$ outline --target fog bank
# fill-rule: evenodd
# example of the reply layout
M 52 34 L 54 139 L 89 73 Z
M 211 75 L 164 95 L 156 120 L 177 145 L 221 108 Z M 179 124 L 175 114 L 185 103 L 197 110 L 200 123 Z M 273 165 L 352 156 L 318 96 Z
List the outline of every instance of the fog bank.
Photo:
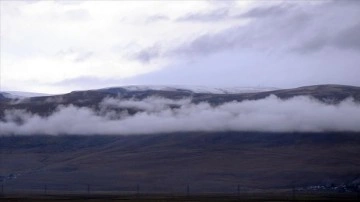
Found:
M 100 111 L 95 111 L 91 108 L 70 106 L 61 106 L 48 117 L 43 117 L 20 110 L 6 110 L 5 121 L 0 122 L 0 135 L 19 135 L 42 134 L 56 135 L 63 134 L 78 134 L 87 135 L 94 134 L 115 135 L 152 134 L 174 132 L 201 131 L 257 131 L 280 132 L 312 132 L 335 131 L 345 131 L 360 132 L 360 105 L 349 98 L 336 105 L 325 104 L 308 97 L 296 97 L 286 100 L 282 100 L 273 95 L 261 100 L 237 102 L 230 102 L 214 107 L 207 103 L 192 104 L 190 99 L 180 100 L 172 100 L 161 98 L 149 98 L 142 100 L 123 100 L 111 98 L 104 99 L 100 106 Z M 125 108 L 138 109 L 137 114 L 130 115 Z

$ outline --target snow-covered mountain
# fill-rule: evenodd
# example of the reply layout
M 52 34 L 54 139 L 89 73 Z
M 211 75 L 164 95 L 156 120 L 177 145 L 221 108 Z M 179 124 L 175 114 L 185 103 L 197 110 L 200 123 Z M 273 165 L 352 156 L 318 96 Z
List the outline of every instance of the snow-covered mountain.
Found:
M 13 99 L 25 98 L 32 97 L 49 96 L 50 94 L 39 93 L 31 92 L 14 91 L 4 91 L 0 92 L 1 95 L 6 98 Z
M 318 85 L 314 86 L 308 86 L 290 89 L 271 90 L 272 88 L 219 88 L 197 87 L 171 86 L 126 86 L 80 91 L 74 91 L 66 94 L 37 97 L 33 97 L 25 99 L 13 100 L 8 97 L 13 95 L 6 92 L 0 94 L 0 117 L 4 114 L 6 109 L 23 109 L 33 113 L 41 114 L 45 115 L 53 112 L 61 105 L 66 106 L 71 105 L 85 107 L 94 107 L 99 106 L 105 98 L 115 98 L 122 101 L 141 100 L 153 97 L 175 100 L 188 99 L 193 103 L 198 103 L 205 102 L 214 106 L 230 102 L 241 102 L 247 100 L 257 100 L 264 99 L 272 95 L 282 99 L 287 99 L 299 96 L 308 96 L 328 104 L 335 104 L 340 102 L 347 98 L 351 98 L 356 102 L 360 102 L 360 87 L 340 85 Z
M 157 91 L 185 91 L 195 93 L 218 94 L 232 94 L 249 93 L 264 92 L 268 91 L 279 90 L 278 88 L 268 87 L 218 87 L 196 86 L 192 86 L 170 85 L 131 85 L 127 86 L 123 86 L 98 89 L 100 90 L 121 89 L 125 90 L 129 92 L 146 91 L 150 90 Z M 2 91 L 0 94 L 1 97 L 12 99 L 17 99 L 33 97 L 50 96 L 52 94 L 37 93 L 33 92 L 11 91 Z
M 131 85 L 127 86 L 123 86 L 119 87 L 128 91 L 144 91 L 148 90 L 169 91 L 189 91 L 195 93 L 200 93 L 221 94 L 234 94 L 247 93 L 264 92 L 268 91 L 279 90 L 278 88 L 268 87 L 219 87 L 197 86 L 192 86 L 172 85 Z M 116 88 L 118 87 L 114 87 L 110 88 L 106 88 L 100 90 L 103 90 Z

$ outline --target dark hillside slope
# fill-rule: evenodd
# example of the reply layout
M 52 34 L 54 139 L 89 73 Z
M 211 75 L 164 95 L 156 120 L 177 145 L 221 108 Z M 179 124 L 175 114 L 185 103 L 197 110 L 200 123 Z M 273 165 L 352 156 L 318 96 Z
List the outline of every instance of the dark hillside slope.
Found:
M 276 188 L 290 188 L 294 183 L 298 187 L 306 187 L 312 185 L 330 185 L 351 187 L 360 175 L 360 134 L 356 133 L 262 133 L 224 132 L 222 133 L 185 133 L 157 135 L 127 136 L 12 136 L 2 137 L 1 142 L 2 159 L 1 172 L 6 180 L 7 190 L 42 190 L 44 183 L 58 191 L 82 191 L 86 184 L 91 184 L 94 190 L 105 190 L 132 191 L 138 183 L 144 192 L 182 192 L 189 183 L 193 192 L 225 192 L 233 191 L 232 187 L 239 184 L 246 190 Z
M 314 98 L 320 101 L 331 104 L 335 104 L 340 102 L 347 98 L 353 98 L 355 101 L 360 102 L 360 87 L 340 85 L 318 85 L 314 86 L 308 86 L 291 89 L 286 89 L 271 91 L 261 92 L 255 93 L 233 94 L 229 94 L 213 96 L 208 96 L 204 95 L 200 96 L 195 96 L 195 101 L 197 102 L 210 100 L 209 101 L 216 104 L 220 104 L 226 102 L 235 101 L 254 100 L 263 99 L 271 95 L 274 95 L 282 99 L 288 99 L 297 96 L 309 96 Z
M 206 102 L 216 105 L 222 104 L 228 102 L 235 101 L 254 100 L 263 99 L 271 95 L 275 95 L 280 98 L 285 99 L 291 98 L 295 96 L 310 96 L 325 103 L 336 104 L 347 98 L 353 98 L 355 101 L 360 102 L 360 87 L 340 85 L 318 85 L 296 88 L 262 92 L 249 93 L 233 94 L 196 93 L 186 90 L 145 90 L 131 91 L 121 87 L 95 90 L 81 91 L 75 91 L 67 94 L 50 96 L 36 97 L 19 100 L 10 99 L 6 98 L 2 99 L 0 94 L 0 117 L 4 117 L 4 111 L 10 109 L 20 109 L 45 116 L 51 114 L 57 107 L 62 105 L 66 106 L 70 104 L 81 107 L 89 107 L 94 109 L 98 108 L 99 104 L 104 98 L 115 97 L 121 100 L 127 100 L 131 99 L 140 100 L 150 97 L 160 97 L 170 99 L 180 99 L 187 98 L 191 99 L 193 103 Z

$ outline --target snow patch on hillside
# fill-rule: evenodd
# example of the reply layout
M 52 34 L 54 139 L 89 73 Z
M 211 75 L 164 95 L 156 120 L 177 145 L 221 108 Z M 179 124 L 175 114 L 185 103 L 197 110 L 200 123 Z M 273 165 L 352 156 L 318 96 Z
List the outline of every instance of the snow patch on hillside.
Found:
M 0 92 L 4 97 L 12 99 L 17 99 L 33 97 L 48 96 L 51 94 L 38 93 L 32 92 L 11 91 L 2 91 L 4 92 Z
M 142 91 L 151 90 L 172 91 L 190 91 L 194 93 L 201 93 L 222 94 L 233 94 L 246 93 L 263 92 L 268 91 L 279 90 L 278 88 L 266 87 L 218 87 L 196 86 L 189 86 L 173 85 L 169 86 L 155 85 L 132 85 L 130 86 L 124 86 L 118 87 L 124 89 L 128 91 Z M 103 90 L 108 89 L 110 88 L 104 88 L 106 89 L 101 89 Z

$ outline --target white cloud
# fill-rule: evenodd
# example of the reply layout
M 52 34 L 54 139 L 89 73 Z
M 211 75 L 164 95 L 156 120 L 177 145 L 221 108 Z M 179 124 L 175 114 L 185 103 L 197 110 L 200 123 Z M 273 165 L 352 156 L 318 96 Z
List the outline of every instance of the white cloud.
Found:
M 101 107 L 105 110 L 110 107 L 111 108 L 132 108 L 142 110 L 149 112 L 161 112 L 162 110 L 166 110 L 171 108 L 172 107 L 176 106 L 176 107 L 189 105 L 192 101 L 189 99 L 174 100 L 160 97 L 149 97 L 151 98 L 146 98 L 140 101 L 131 99 L 129 100 L 123 100 L 119 101 L 118 99 L 114 98 L 107 98 L 103 100 L 100 104 Z
M 1 25 L 2 29 L 1 44 L 1 55 L 2 63 L 1 68 L 3 88 L 15 90 L 36 90 L 36 84 L 43 85 L 80 77 L 88 77 L 120 79 L 150 72 L 162 68 L 170 62 L 164 59 L 155 60 L 145 65 L 128 57 L 131 51 L 137 51 L 161 41 L 169 45 L 183 41 L 190 37 L 194 37 L 199 33 L 219 30 L 229 27 L 230 23 L 219 23 L 215 26 L 209 25 L 172 23 L 173 20 L 190 12 L 196 12 L 211 9 L 214 5 L 205 1 L 164 2 L 160 1 L 87 1 L 68 4 L 61 1 L 40 1 L 29 4 L 21 1 L 6 1 L 1 3 Z M 149 22 L 148 17 L 160 15 L 170 19 L 153 23 Z M 88 52 L 93 53 L 88 59 L 80 62 L 73 58 Z M 65 57 L 59 57 L 58 52 L 65 52 L 70 49 L 74 50 L 73 56 Z M 28 85 L 19 87 L 16 83 L 28 83 Z M 47 89 L 58 90 L 51 86 L 47 86 Z M 69 90 L 65 86 L 62 92 Z
M 5 120 L 0 123 L 2 135 L 15 134 L 19 135 L 38 134 L 48 134 L 52 135 L 65 134 L 92 134 L 115 135 L 150 134 L 195 131 L 255 131 L 278 132 L 311 132 L 334 131 L 360 131 L 360 105 L 349 98 L 337 105 L 329 105 L 307 97 L 297 97 L 286 100 L 282 100 L 274 96 L 270 96 L 265 99 L 253 101 L 233 102 L 227 103 L 217 106 L 212 106 L 208 103 L 190 104 L 188 100 L 171 101 L 163 98 L 150 98 L 143 100 L 123 100 L 107 99 L 102 102 L 102 109 L 99 113 L 87 107 L 63 106 L 47 118 L 17 110 L 6 112 Z M 133 115 L 129 115 L 126 111 L 116 112 L 119 108 L 139 108 L 143 110 Z M 180 105 L 174 108 L 168 106 L 175 103 Z
M 309 85 L 319 82 L 358 85 L 358 79 L 355 70 L 359 67 L 357 54 L 359 45 L 356 35 L 358 14 L 358 3 L 354 1 L 338 2 L 339 1 L 291 2 L 279 0 L 266 2 L 242 1 L 70 1 L 1 1 L 1 81 L 2 90 L 12 90 L 57 93 L 64 93 L 75 89 L 98 88 L 110 83 L 111 85 L 138 84 L 142 75 L 165 71 L 180 67 L 185 76 L 185 80 L 178 81 L 169 78 L 178 77 L 178 73 L 171 73 L 171 77 L 151 78 L 147 85 L 156 82 L 164 84 L 208 85 L 212 83 L 232 82 L 228 86 L 244 85 L 248 86 L 259 85 L 285 87 L 300 85 Z M 289 50 L 289 46 L 304 51 L 309 49 L 320 50 L 324 52 L 322 56 L 302 55 Z M 204 67 L 196 68 L 196 63 L 212 60 L 218 60 Z M 327 43 L 327 35 L 336 35 L 340 33 L 335 42 Z M 257 56 L 237 60 L 235 64 L 225 58 L 233 57 L 233 61 L 253 53 Z M 299 73 L 289 75 L 295 63 L 300 68 Z M 256 82 L 248 76 L 256 71 Z M 219 81 L 218 71 L 226 77 Z M 180 20 L 190 16 L 198 20 Z M 66 81 L 83 81 L 65 85 Z M 217 57 L 216 53 L 230 57 Z M 200 81 L 204 74 L 207 81 Z M 318 60 L 322 63 L 310 65 Z M 242 16 L 252 10 L 247 17 Z M 236 80 L 228 79 L 236 75 Z M 265 17 L 270 14 L 278 17 Z M 344 62 L 344 65 L 338 65 L 337 62 Z M 250 67 L 246 61 L 252 61 Z M 295 58 L 293 62 L 287 58 Z

